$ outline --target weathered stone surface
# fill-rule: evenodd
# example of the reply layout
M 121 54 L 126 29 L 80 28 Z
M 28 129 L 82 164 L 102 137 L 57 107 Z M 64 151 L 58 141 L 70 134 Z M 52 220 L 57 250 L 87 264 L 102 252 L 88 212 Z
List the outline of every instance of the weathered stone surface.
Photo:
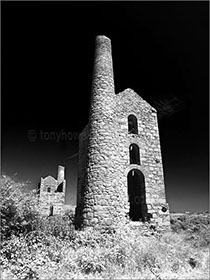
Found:
M 96 45 L 90 113 L 89 122 L 80 135 L 79 142 L 79 166 L 77 200 L 76 215 L 76 223 L 78 227 L 101 225 L 107 224 L 107 219 L 114 224 L 118 224 L 126 221 L 126 216 L 131 215 L 131 202 L 128 189 L 129 176 L 141 178 L 141 185 L 145 187 L 144 199 L 142 190 L 141 197 L 135 196 L 138 198 L 141 211 L 146 213 L 150 220 L 166 227 L 170 227 L 168 204 L 166 203 L 164 179 L 157 116 L 156 110 L 131 89 L 127 89 L 122 92 L 115 94 L 110 40 L 104 36 L 98 36 L 96 39 Z M 139 162 L 131 163 L 132 148 L 139 158 Z M 165 213 L 161 210 L 164 206 L 167 210 Z M 163 224 L 162 216 L 167 217 Z M 95 217 L 91 221 L 86 217 Z M 133 124 L 136 120 L 137 123 L 135 129 Z M 132 131 L 128 131 L 130 126 Z

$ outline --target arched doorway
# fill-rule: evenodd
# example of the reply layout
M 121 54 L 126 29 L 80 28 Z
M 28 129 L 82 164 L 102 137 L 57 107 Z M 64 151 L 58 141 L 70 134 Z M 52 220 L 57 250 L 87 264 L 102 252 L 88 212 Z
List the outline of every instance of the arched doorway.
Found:
M 128 189 L 128 194 L 130 206 L 129 216 L 132 221 L 144 221 L 146 220 L 148 216 L 148 212 L 146 202 L 145 185 L 145 181 L 143 173 L 139 170 L 137 169 L 133 169 L 128 173 L 127 177 Z

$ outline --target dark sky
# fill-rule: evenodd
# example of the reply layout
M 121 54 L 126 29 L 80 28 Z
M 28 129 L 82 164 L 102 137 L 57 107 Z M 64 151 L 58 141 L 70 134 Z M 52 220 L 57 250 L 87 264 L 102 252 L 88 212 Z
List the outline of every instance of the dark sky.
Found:
M 75 203 L 75 198 L 77 179 L 77 156 L 70 157 L 78 152 L 78 135 L 88 121 L 95 38 L 96 35 L 106 35 L 111 39 L 113 58 L 116 93 L 128 88 L 133 89 L 158 110 L 160 135 L 164 167 L 167 198 L 171 211 L 208 211 L 208 133 L 209 59 L 209 2 L 183 2 L 149 2 L 1 2 L 2 50 L 2 171 L 21 180 L 30 180 L 32 187 L 37 186 L 41 176 L 56 175 L 58 164 L 66 166 L 67 186 L 67 194 L 66 203 Z

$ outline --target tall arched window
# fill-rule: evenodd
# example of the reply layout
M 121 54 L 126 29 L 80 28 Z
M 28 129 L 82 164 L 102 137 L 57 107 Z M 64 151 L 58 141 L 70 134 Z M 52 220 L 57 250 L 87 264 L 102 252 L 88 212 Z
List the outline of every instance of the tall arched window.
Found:
M 133 115 L 129 115 L 128 118 L 128 133 L 133 134 L 138 134 L 138 129 L 137 118 Z
M 140 165 L 140 156 L 139 149 L 138 145 L 134 144 L 131 144 L 129 147 L 130 160 L 130 164 L 136 164 Z

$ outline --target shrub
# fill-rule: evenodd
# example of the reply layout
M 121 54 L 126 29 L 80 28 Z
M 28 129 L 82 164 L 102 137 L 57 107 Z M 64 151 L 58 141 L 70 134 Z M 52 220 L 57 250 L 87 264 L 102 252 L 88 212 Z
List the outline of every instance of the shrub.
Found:
M 22 233 L 26 233 L 32 231 L 36 226 L 39 219 L 38 202 L 38 198 L 35 191 L 30 192 L 26 190 L 27 184 L 14 181 L 14 180 L 7 176 L 3 175 L 1 178 L 1 235 L 2 239 L 7 239 L 14 235 L 18 235 Z
M 40 231 L 45 233 L 47 235 L 51 235 L 55 237 L 64 238 L 62 239 L 69 238 L 70 240 L 74 238 L 75 232 L 73 221 L 73 214 L 69 215 L 69 213 L 68 213 L 63 215 L 47 216 L 43 216 L 40 220 L 38 224 L 36 229 Z
M 208 256 L 205 252 L 199 251 L 196 248 L 192 247 L 190 242 L 186 242 L 184 233 L 181 234 L 170 232 L 158 237 L 142 237 L 139 233 L 139 229 L 129 230 L 129 227 L 117 228 L 115 232 L 88 229 L 83 231 L 76 231 L 73 238 L 64 238 L 59 236 L 55 236 L 39 231 L 30 232 L 26 235 L 14 236 L 9 240 L 3 242 L 2 256 L 1 263 L 5 271 L 8 271 L 20 279 L 93 279 L 100 279 L 126 278 L 130 277 L 140 279 L 164 279 L 163 276 L 170 280 L 169 274 L 175 276 L 180 279 L 183 275 L 187 280 L 192 270 L 195 275 L 194 279 L 203 278 L 198 275 L 204 276 L 204 271 L 208 271 Z

